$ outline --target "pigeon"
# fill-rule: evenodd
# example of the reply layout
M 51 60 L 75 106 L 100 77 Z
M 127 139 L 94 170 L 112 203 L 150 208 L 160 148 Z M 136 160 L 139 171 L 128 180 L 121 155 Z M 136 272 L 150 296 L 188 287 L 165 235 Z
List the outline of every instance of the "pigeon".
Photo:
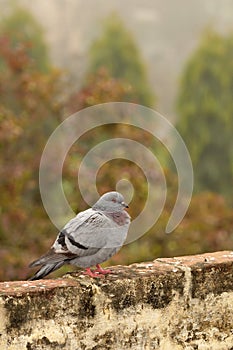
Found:
M 100 263 L 107 260 L 120 250 L 127 236 L 130 223 L 130 216 L 125 209 L 129 206 L 124 202 L 124 197 L 118 192 L 113 191 L 106 193 L 100 197 L 93 207 L 78 213 L 74 218 L 69 221 L 59 233 L 53 245 L 47 253 L 31 263 L 29 267 L 41 266 L 39 270 L 28 280 L 37 280 L 42 278 L 66 264 L 70 264 L 86 269 L 84 273 L 92 277 L 101 277 L 106 274 L 111 273 L 111 270 L 101 268 Z M 97 266 L 95 270 L 90 270 L 93 265 Z

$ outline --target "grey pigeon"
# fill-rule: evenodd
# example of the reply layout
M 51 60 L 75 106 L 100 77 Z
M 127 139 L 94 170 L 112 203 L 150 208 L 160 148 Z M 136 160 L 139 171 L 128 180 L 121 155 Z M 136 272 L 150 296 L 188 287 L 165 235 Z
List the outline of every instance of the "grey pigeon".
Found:
M 30 264 L 29 267 L 41 266 L 40 270 L 29 280 L 36 280 L 44 277 L 53 271 L 58 269 L 65 264 L 71 264 L 82 268 L 86 268 L 86 274 L 92 277 L 99 277 L 104 274 L 110 273 L 112 271 L 102 269 L 99 264 L 107 260 L 117 252 L 122 246 L 126 238 L 130 223 L 130 216 L 124 209 L 129 207 L 125 204 L 123 196 L 119 193 L 114 191 L 103 194 L 92 208 L 88 209 L 77 214 L 74 218 L 69 221 L 59 233 L 51 249 L 44 255 Z M 90 267 L 96 265 L 96 270 L 92 271 Z

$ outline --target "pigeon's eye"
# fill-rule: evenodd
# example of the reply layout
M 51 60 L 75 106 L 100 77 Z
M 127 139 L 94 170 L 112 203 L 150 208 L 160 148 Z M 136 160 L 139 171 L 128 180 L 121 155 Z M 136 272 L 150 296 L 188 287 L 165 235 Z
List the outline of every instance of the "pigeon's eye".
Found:
M 116 203 L 116 199 L 114 198 L 113 197 L 112 202 Z

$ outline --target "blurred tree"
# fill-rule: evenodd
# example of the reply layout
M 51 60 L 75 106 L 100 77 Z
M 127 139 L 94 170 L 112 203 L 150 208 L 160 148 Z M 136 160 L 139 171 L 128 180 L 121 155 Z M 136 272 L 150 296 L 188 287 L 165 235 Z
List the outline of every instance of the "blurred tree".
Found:
M 85 85 L 78 91 L 70 95 L 70 96 L 67 102 L 67 107 L 68 113 L 74 113 L 80 110 L 97 104 L 115 101 L 118 102 L 126 99 L 130 100 L 134 99 L 137 93 L 134 88 L 128 82 L 112 77 L 107 69 L 102 67 L 93 74 L 89 74 L 85 81 Z
M 154 105 L 155 100 L 153 92 L 148 82 L 146 69 L 138 49 L 130 32 L 125 28 L 123 23 L 117 15 L 113 14 L 104 22 L 102 36 L 94 41 L 90 49 L 90 59 L 89 70 L 87 75 L 95 73 L 101 68 L 104 67 L 112 77 L 128 84 L 134 89 L 134 95 L 125 95 L 125 100 L 141 104 L 150 107 Z
M 0 158 L 1 162 L 0 175 L 0 240 L 1 244 L 0 249 L 1 263 L 4 267 L 0 272 L 0 279 L 25 278 L 27 271 L 25 264 L 33 250 L 37 251 L 50 238 L 46 235 L 52 227 L 43 208 L 40 198 L 38 184 L 38 173 L 40 158 L 48 136 L 59 122 L 62 104 L 61 93 L 60 73 L 54 70 L 47 74 L 39 72 L 34 60 L 30 59 L 27 47 L 27 43 L 21 42 L 17 45 L 13 45 L 10 39 L 6 35 L 0 39 L 0 58 L 6 68 L 1 71 L 0 80 Z
M 6 36 L 10 42 L 11 47 L 20 50 L 20 44 L 23 43 L 25 52 L 30 59 L 34 61 L 34 65 L 38 71 L 43 72 L 47 72 L 50 68 L 50 64 L 47 47 L 45 43 L 42 27 L 37 22 L 31 14 L 31 13 L 26 10 L 15 5 L 11 6 L 11 12 L 9 16 L 1 18 L 0 27 L 0 36 L 2 37 Z M 3 66 L 4 61 L 0 58 L 0 67 Z
M 85 108 L 106 102 L 117 101 L 124 101 L 126 97 L 135 96 L 135 89 L 127 83 L 123 81 L 110 76 L 109 72 L 105 68 L 101 68 L 94 74 L 89 76 L 84 87 L 76 92 L 71 94 L 66 103 L 66 109 L 68 114 L 76 112 Z M 106 140 L 118 137 L 134 140 L 139 142 L 147 147 L 154 147 L 155 142 L 153 136 L 147 132 L 137 128 L 127 125 L 122 122 L 122 124 L 109 124 L 101 126 L 87 132 L 79 138 L 78 142 L 74 144 L 66 161 L 67 170 L 71 166 L 76 171 L 72 164 L 79 164 L 86 153 L 97 144 Z M 128 180 L 132 182 L 142 196 L 142 205 L 147 193 L 145 189 L 145 178 L 143 181 L 139 175 L 135 178 L 135 173 L 139 174 L 137 167 L 128 161 L 117 159 L 113 165 L 110 161 L 104 169 L 106 173 L 101 172 L 101 176 L 98 177 L 98 189 L 101 194 L 114 189 L 117 179 L 121 178 L 120 173 L 120 169 L 126 169 L 122 172 L 127 175 Z M 66 186 L 67 192 L 72 193 L 76 191 L 74 187 L 71 190 L 70 185 L 76 187 L 75 183 Z M 87 171 L 87 189 L 88 183 L 93 183 L 93 176 L 91 172 L 89 176 Z M 80 208 L 75 207 L 75 203 L 73 203 L 75 210 L 80 210 Z M 117 157 L 117 149 L 116 151 L 116 159 Z
M 193 162 L 195 177 L 195 187 L 197 191 L 208 190 L 218 192 L 227 196 L 232 196 L 230 189 L 233 184 L 233 105 L 232 101 L 233 91 L 233 35 L 229 35 L 224 37 L 209 30 L 205 35 L 199 47 L 188 62 L 182 77 L 180 90 L 178 100 L 178 111 L 180 115 L 177 126 L 189 150 Z

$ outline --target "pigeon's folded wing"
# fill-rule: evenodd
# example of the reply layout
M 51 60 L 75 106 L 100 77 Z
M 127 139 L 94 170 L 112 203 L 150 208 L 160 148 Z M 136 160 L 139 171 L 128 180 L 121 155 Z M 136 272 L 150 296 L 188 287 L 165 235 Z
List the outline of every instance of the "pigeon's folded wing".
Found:
M 82 256 L 90 255 L 94 254 L 100 249 L 111 245 L 111 236 L 116 236 L 116 233 L 119 229 L 115 223 L 109 218 L 101 212 L 92 209 L 88 209 L 87 211 L 81 212 L 74 218 L 68 222 L 58 236 L 53 246 L 53 247 L 57 253 L 62 252 L 68 252 Z

